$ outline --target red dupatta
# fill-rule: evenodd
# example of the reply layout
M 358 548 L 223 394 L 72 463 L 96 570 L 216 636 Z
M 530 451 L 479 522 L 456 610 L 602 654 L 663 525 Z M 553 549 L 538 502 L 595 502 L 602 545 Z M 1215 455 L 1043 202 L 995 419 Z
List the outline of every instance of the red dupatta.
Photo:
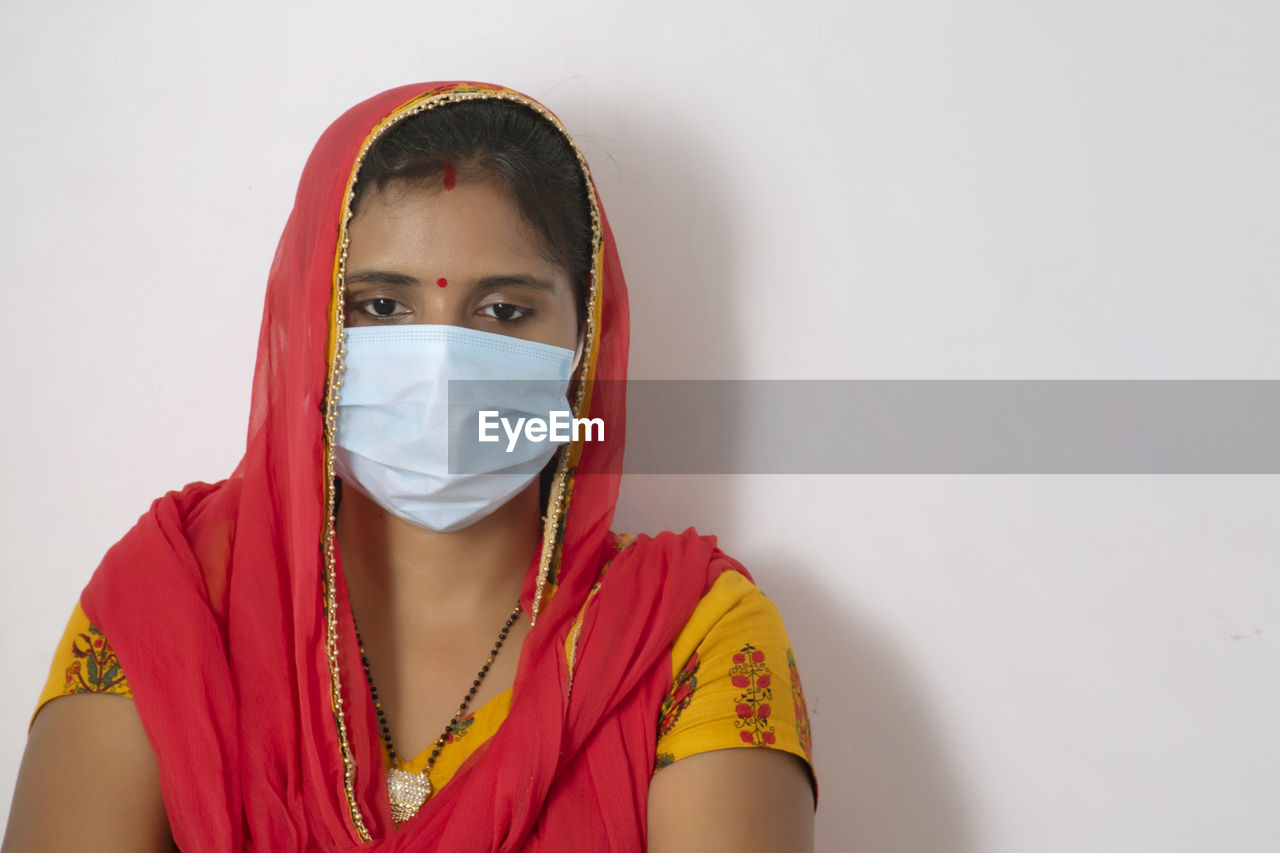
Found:
M 654 763 L 658 708 L 671 683 L 670 645 L 719 571 L 743 568 L 693 532 L 644 537 L 622 551 L 609 529 L 618 493 L 624 430 L 624 382 L 625 377 L 629 331 L 626 289 L 612 236 L 587 171 L 596 230 L 584 377 L 575 408 L 607 423 L 607 442 L 570 445 L 556 478 L 541 551 L 528 570 L 522 602 L 532 614 L 540 570 L 558 582 L 521 649 L 510 714 L 498 731 L 416 815 L 398 828 L 391 822 L 373 706 L 363 677 L 339 561 L 324 545 L 332 540 L 331 397 L 347 207 L 360 158 L 377 135 L 405 115 L 468 98 L 503 98 L 527 105 L 560 127 L 553 115 L 524 95 L 494 85 L 453 82 L 407 86 L 381 93 L 350 109 L 326 130 L 309 158 L 270 272 L 255 373 L 246 453 L 231 477 L 217 484 L 196 483 L 162 497 L 107 554 L 81 596 L 82 609 L 110 640 L 128 677 L 139 715 L 158 759 L 163 798 L 175 840 L 183 851 L 298 850 L 642 850 L 648 786 Z M 572 673 L 564 648 L 580 613 Z

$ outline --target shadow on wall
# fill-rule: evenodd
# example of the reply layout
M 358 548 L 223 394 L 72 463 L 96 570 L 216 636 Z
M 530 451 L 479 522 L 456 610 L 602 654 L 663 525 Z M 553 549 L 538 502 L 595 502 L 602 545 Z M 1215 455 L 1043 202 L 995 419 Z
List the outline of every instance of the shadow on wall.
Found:
M 824 853 L 874 851 L 878 853 L 972 853 L 973 840 L 961 790 L 926 702 L 913 682 L 907 665 L 869 621 L 847 610 L 847 601 L 814 581 L 816 574 L 798 565 L 793 557 L 753 554 L 750 560 L 758 575 L 774 578 L 767 592 L 789 621 L 789 632 L 797 648 L 809 708 L 820 792 L 816 849 Z
M 773 555 L 750 554 L 747 565 L 758 577 L 775 579 L 766 588 L 788 620 L 809 702 L 821 796 L 817 822 L 817 850 L 823 853 L 970 853 L 973 843 L 962 799 L 928 709 L 903 660 L 869 622 L 848 611 L 840 596 L 825 588 L 791 555 Z M 578 138 L 593 167 L 618 244 L 630 292 L 632 332 L 631 378 L 741 378 L 742 345 L 730 308 L 741 299 L 735 288 L 739 259 L 731 188 L 734 176 L 722 171 L 722 160 L 695 127 L 681 126 L 668 115 L 632 115 L 626 145 L 586 133 Z M 667 528 L 729 531 L 740 516 L 736 503 L 746 498 L 731 477 L 631 477 L 624 480 L 619 529 L 652 531 Z
M 625 145 L 593 133 L 578 136 L 590 163 L 613 229 L 629 291 L 631 330 L 630 378 L 654 379 L 699 378 L 735 378 L 739 373 L 741 346 L 734 323 L 726 321 L 734 306 L 737 254 L 733 249 L 734 218 L 724 201 L 730 176 L 720 173 L 720 160 L 699 137 L 699 129 L 677 126 L 670 116 L 635 117 Z

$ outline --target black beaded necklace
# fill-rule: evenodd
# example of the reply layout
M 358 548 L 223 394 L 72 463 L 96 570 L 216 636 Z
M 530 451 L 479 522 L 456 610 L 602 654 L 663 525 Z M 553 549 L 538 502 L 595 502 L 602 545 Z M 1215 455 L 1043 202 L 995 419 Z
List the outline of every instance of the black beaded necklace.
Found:
M 379 722 L 381 736 L 392 763 L 386 774 L 393 821 L 398 824 L 412 817 L 433 792 L 429 779 L 430 772 L 448 737 L 463 718 L 471 701 L 491 667 L 521 609 L 518 602 L 502 628 L 494 645 L 455 714 L 435 743 L 422 773 L 415 773 L 399 768 L 401 761 L 393 746 L 389 725 L 372 677 L 369 660 L 357 624 L 355 631 L 362 662 Z

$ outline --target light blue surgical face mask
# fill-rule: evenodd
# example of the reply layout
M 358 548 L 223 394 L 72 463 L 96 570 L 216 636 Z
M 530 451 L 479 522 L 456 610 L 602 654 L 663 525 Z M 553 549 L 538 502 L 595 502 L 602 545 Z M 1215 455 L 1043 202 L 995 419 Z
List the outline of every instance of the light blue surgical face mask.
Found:
M 580 351 L 449 325 L 356 326 L 345 330 L 345 353 L 336 432 L 335 470 L 339 477 L 396 516 L 428 530 L 450 532 L 465 528 L 498 509 L 532 482 L 564 441 L 530 440 L 522 430 L 513 436 L 510 427 L 521 419 L 549 419 L 554 412 L 568 412 L 567 388 Z M 498 413 L 484 417 L 494 441 L 479 441 L 482 412 Z

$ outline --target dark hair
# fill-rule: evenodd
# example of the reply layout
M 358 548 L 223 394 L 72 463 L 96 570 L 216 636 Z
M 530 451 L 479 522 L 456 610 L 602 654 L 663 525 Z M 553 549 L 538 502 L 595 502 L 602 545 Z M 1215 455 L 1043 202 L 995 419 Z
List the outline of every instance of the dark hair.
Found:
M 389 182 L 430 183 L 453 172 L 458 178 L 486 174 L 500 179 L 512 193 L 521 214 L 541 240 L 544 256 L 567 272 L 574 288 L 580 318 L 584 318 L 592 263 L 592 227 L 586 183 L 580 163 L 568 140 L 553 124 L 525 105 L 500 99 L 476 99 L 442 105 L 402 119 L 371 146 L 362 163 L 351 205 L 353 217 L 358 211 L 362 187 L 375 186 L 381 191 Z

